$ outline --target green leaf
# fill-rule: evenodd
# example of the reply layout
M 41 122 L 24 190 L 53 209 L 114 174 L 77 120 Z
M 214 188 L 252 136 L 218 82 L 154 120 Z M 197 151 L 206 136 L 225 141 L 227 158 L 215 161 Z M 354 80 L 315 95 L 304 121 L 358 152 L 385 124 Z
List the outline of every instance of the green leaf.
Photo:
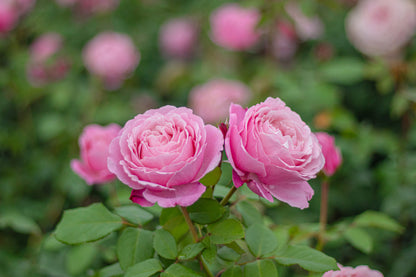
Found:
M 121 268 L 119 263 L 115 263 L 115 264 L 110 265 L 103 268 L 95 275 L 93 276 L 100 277 L 119 277 L 123 276 L 124 272 Z
M 175 207 L 176 208 L 166 208 L 162 210 L 159 221 L 160 221 L 160 224 L 163 228 L 171 233 L 177 241 L 184 235 L 189 232 L 188 231 L 188 226 L 180 209 Z
M 225 246 L 220 248 L 218 252 L 218 256 L 222 259 L 226 261 L 237 261 L 240 257 L 241 255 L 234 250 L 228 247 Z
M 8 212 L 5 212 L 0 215 L 0 229 L 4 228 L 9 227 L 15 231 L 21 233 L 28 234 L 33 233 L 40 234 L 41 232 L 40 228 L 34 220 L 18 212 L 12 211 Z
M 256 260 L 256 261 L 245 265 L 244 268 L 244 276 L 257 277 L 277 277 L 278 273 L 275 264 L 270 260 Z
M 303 268 L 310 271 L 321 272 L 325 272 L 331 270 L 338 270 L 336 260 L 328 256 L 321 252 L 311 248 L 307 246 L 292 246 L 290 245 L 285 249 L 280 250 L 275 253 L 275 260 L 279 263 L 285 265 L 290 265 L 297 264 Z
M 253 224 L 246 230 L 246 234 L 245 238 L 250 251 L 253 255 L 257 257 L 261 257 L 274 251 L 278 246 L 278 242 L 276 237 L 270 229 L 263 225 Z
M 248 202 L 246 201 L 242 201 L 237 204 L 237 211 L 242 215 L 244 223 L 247 227 L 253 224 L 263 224 L 263 217 L 261 213 L 252 205 Z
M 217 246 L 213 243 L 211 241 L 209 237 L 204 237 L 206 238 L 202 241 L 206 248 L 202 253 L 203 258 L 209 263 L 213 263 L 215 261 L 217 254 Z
M 230 268 L 229 268 L 226 270 L 224 272 L 221 276 L 222 277 L 241 277 L 243 276 L 241 267 L 239 266 L 234 266 Z
M 212 223 L 216 221 L 221 218 L 225 211 L 225 208 L 219 204 L 216 200 L 204 198 L 201 198 L 195 203 L 187 208 L 190 218 L 195 222 L 201 224 L 207 224 Z
M 367 254 L 370 253 L 373 247 L 373 241 L 369 234 L 361 228 L 356 227 L 353 227 L 349 228 L 345 231 L 344 236 L 347 240 L 350 243 L 356 248 Z
M 405 229 L 394 220 L 385 214 L 380 212 L 372 211 L 367 211 L 356 217 L 353 223 L 357 226 L 364 227 L 373 227 L 400 233 Z
M 238 221 L 234 219 L 228 219 L 209 225 L 208 226 L 208 231 L 211 238 L 211 242 L 218 244 L 224 244 L 229 243 L 237 239 L 244 237 L 244 230 L 242 224 Z
M 174 259 L 176 258 L 178 254 L 176 242 L 173 236 L 167 231 L 163 229 L 159 229 L 154 232 L 154 234 L 153 247 L 159 255 L 167 259 Z
M 152 214 L 141 208 L 137 205 L 126 205 L 128 206 L 123 206 L 115 208 L 115 213 L 124 218 L 130 222 L 139 225 L 144 225 L 151 221 L 154 217 Z
M 180 252 L 178 258 L 181 260 L 186 260 L 191 259 L 195 257 L 204 249 L 205 249 L 205 245 L 202 243 L 196 243 L 194 244 L 190 244 L 184 247 Z
M 123 231 L 118 240 L 116 250 L 120 265 L 123 270 L 127 270 L 127 268 L 137 263 L 152 257 L 154 253 L 153 246 L 152 232 L 146 230 L 129 227 Z
M 201 276 L 192 270 L 180 264 L 173 264 L 167 268 L 165 272 L 164 272 L 159 276 L 164 277 L 201 277 Z
M 213 186 L 217 184 L 220 179 L 221 175 L 222 172 L 220 167 L 216 167 L 216 168 L 207 174 L 201 179 L 200 178 L 199 182 L 206 186 Z
M 352 58 L 341 58 L 343 59 L 338 58 L 331 61 L 323 65 L 320 69 L 320 73 L 323 78 L 327 81 L 342 84 L 351 84 L 361 80 L 364 78 L 364 68 L 365 64 L 361 60 Z
M 86 270 L 90 265 L 93 261 L 97 254 L 97 249 L 94 245 L 88 244 L 82 244 L 84 245 L 75 246 L 71 248 L 68 254 L 66 262 L 66 267 L 68 272 L 72 275 L 78 275 Z
M 118 216 L 112 213 L 100 203 L 96 203 L 89 206 L 65 211 L 61 220 L 58 224 L 55 233 L 57 239 L 65 243 L 72 244 L 94 241 L 102 238 L 108 235 L 112 232 L 119 229 L 123 226 L 122 219 Z
M 148 277 L 154 275 L 154 274 L 163 270 L 162 266 L 159 260 L 155 259 L 149 259 L 144 261 L 143 261 L 132 266 L 127 270 L 125 276 L 123 277 Z

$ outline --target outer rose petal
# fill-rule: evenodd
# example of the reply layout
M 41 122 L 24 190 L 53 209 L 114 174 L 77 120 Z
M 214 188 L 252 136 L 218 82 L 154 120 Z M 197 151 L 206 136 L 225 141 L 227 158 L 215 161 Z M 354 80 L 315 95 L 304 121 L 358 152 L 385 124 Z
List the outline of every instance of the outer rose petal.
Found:
M 203 193 L 205 192 L 206 188 L 205 186 L 199 183 L 185 184 L 187 185 L 175 186 L 175 191 L 162 191 L 150 190 L 148 189 L 144 191 L 143 196 L 146 200 L 154 203 L 157 202 L 160 206 L 165 208 L 174 207 L 177 205 L 184 206 L 189 206 L 196 202 Z
M 154 205 L 154 203 L 152 203 L 146 200 L 143 196 L 143 194 L 144 190 L 132 190 L 130 198 L 131 201 L 140 205 L 141 206 L 145 207 L 149 207 Z

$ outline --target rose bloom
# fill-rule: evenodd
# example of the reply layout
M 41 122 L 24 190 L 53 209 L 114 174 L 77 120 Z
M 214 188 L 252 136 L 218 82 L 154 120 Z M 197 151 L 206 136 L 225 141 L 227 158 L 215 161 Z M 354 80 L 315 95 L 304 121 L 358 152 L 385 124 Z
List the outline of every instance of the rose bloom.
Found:
M 413 1 L 407 0 L 361 0 L 358 4 L 349 14 L 346 20 L 346 29 L 348 37 L 352 44 L 361 52 L 369 56 L 376 56 L 389 57 L 397 55 L 403 46 L 408 42 L 415 32 L 416 22 L 416 7 Z
M 383 277 L 383 274 L 378 271 L 374 270 L 371 270 L 368 266 L 362 265 L 355 267 L 357 268 L 348 267 L 344 267 L 340 265 L 337 266 L 341 269 L 337 271 L 332 270 L 325 273 L 324 273 L 322 277 Z
M 32 85 L 39 86 L 61 79 L 65 76 L 69 68 L 69 62 L 60 54 L 63 44 L 62 37 L 56 33 L 48 33 L 37 38 L 30 48 L 30 58 L 27 67 L 27 77 Z
M 308 40 L 312 40 L 320 38 L 324 32 L 324 26 L 322 22 L 319 17 L 315 16 L 311 17 L 306 16 L 295 2 L 290 2 L 284 7 L 289 16 L 294 20 L 296 31 L 300 39 L 304 40 L 304 41 Z
M 159 45 L 162 52 L 168 57 L 181 58 L 183 59 L 191 56 L 195 50 L 196 45 L 197 41 L 197 28 L 195 24 L 192 20 L 184 18 L 175 18 L 177 19 L 172 19 L 165 23 L 163 25 L 160 30 L 159 39 Z
M 79 144 L 81 151 L 81 160 L 71 160 L 71 166 L 72 170 L 85 180 L 89 185 L 96 184 L 100 184 L 112 181 L 116 177 L 107 169 L 107 161 L 109 146 L 113 138 L 117 136 L 121 128 L 118 124 L 111 124 L 105 127 L 97 125 L 90 125 L 85 127 L 79 139 Z
M 340 165 L 342 161 L 342 156 L 340 151 L 338 147 L 336 147 L 334 137 L 333 137 L 326 133 L 322 132 L 315 133 L 315 134 L 322 148 L 322 152 L 324 156 L 325 160 L 325 164 L 323 170 L 326 175 L 329 176 L 333 175 L 336 171 Z
M 196 87 L 191 90 L 189 97 L 190 106 L 195 113 L 203 118 L 205 122 L 214 124 L 225 120 L 228 116 L 229 107 L 231 103 L 239 104 L 244 106 L 247 105 L 251 97 L 251 92 L 247 86 L 240 82 L 223 79 L 215 79 Z
M 295 29 L 290 23 L 283 21 L 278 21 L 276 25 L 276 29 L 273 35 L 272 44 L 272 52 L 275 57 L 280 60 L 285 61 L 291 60 L 295 54 L 298 46 L 298 40 Z
M 13 7 L 12 5 L 7 2 L 0 2 L 0 34 L 5 33 L 11 30 L 15 25 L 17 21 L 19 16 L 17 12 Z
M 318 141 L 310 129 L 301 119 L 299 115 L 286 106 L 284 102 L 278 98 L 267 98 L 266 101 L 251 107 L 247 110 L 238 105 L 232 104 L 230 108 L 230 117 L 229 128 L 225 140 L 225 148 L 227 156 L 233 168 L 233 182 L 237 188 L 246 183 L 250 189 L 261 197 L 273 202 L 273 196 L 279 200 L 287 203 L 292 206 L 303 209 L 309 206 L 308 202 L 313 195 L 314 191 L 307 182 L 310 178 L 314 178 L 324 165 L 324 158 Z
M 218 45 L 231 50 L 246 50 L 252 47 L 258 42 L 260 35 L 256 28 L 257 25 L 260 19 L 260 14 L 256 9 L 244 8 L 237 4 L 233 3 L 234 4 L 225 4 L 214 11 L 210 18 L 212 35 L 211 36 L 212 40 Z
M 158 109 L 149 110 L 128 121 L 115 139 L 111 142 L 108 163 L 108 168 L 125 184 L 133 189 L 130 199 L 141 206 L 150 206 L 157 202 L 161 207 L 188 206 L 194 203 L 204 192 L 206 187 L 197 181 L 218 166 L 221 159 L 221 152 L 223 148 L 223 136 L 220 130 L 211 125 L 205 125 L 201 118 L 193 114 L 191 109 L 181 107 L 165 106 Z
M 83 56 L 84 64 L 91 73 L 96 75 L 103 79 L 108 89 L 115 89 L 121 86 L 122 82 L 135 70 L 139 62 L 140 56 L 134 45 L 132 40 L 126 35 L 113 32 L 103 32 L 92 39 L 86 46 L 83 51 Z

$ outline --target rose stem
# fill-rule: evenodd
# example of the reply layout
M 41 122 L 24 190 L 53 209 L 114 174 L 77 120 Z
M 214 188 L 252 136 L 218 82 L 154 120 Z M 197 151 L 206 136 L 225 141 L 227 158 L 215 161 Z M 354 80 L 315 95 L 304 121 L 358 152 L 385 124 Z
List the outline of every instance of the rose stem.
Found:
M 326 228 L 327 220 L 328 202 L 328 198 L 329 184 L 327 180 L 324 180 L 322 183 L 321 197 L 320 218 L 320 229 L 318 239 L 317 250 L 322 250 L 325 243 L 324 239 L 324 235 Z
M 222 200 L 219 204 L 223 206 L 227 204 L 229 200 L 236 191 L 238 189 L 234 186 L 233 186 L 228 193 Z
M 199 238 L 196 230 L 191 220 L 188 212 L 186 208 L 186 207 L 179 206 L 182 212 L 186 222 L 187 223 L 192 235 L 193 239 L 193 240 L 196 244 L 199 240 Z M 197 257 L 198 259 L 202 265 L 205 271 L 209 277 L 214 277 L 207 265 L 203 259 L 199 253 Z

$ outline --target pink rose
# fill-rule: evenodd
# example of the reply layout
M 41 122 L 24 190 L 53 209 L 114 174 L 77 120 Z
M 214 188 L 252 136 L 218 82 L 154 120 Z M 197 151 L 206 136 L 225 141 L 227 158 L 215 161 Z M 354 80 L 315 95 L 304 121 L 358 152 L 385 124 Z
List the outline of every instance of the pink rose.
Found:
M 416 26 L 416 6 L 413 1 L 407 0 L 361 0 L 358 4 L 350 13 L 346 20 L 346 29 L 348 37 L 352 44 L 361 52 L 369 56 L 376 56 L 389 57 L 396 56 L 414 34 Z
M 322 132 L 315 133 L 315 134 L 322 148 L 322 152 L 325 159 L 325 164 L 323 170 L 326 175 L 329 176 L 333 175 L 342 162 L 342 156 L 340 150 L 336 146 L 334 137 L 331 136 L 326 133 Z
M 383 277 L 383 274 L 378 271 L 374 270 L 372 270 L 367 266 L 362 265 L 355 267 L 357 268 L 348 267 L 344 267 L 340 265 L 337 266 L 341 269 L 337 271 L 332 270 L 327 272 L 321 277 L 353 277 L 351 276 L 358 277 Z
M 223 148 L 223 135 L 215 126 L 205 125 L 201 118 L 193 114 L 191 109 L 181 107 L 165 106 L 158 109 L 149 110 L 128 121 L 115 139 L 111 142 L 108 163 L 108 168 L 124 183 L 133 189 L 130 200 L 142 206 L 150 206 L 157 202 L 161 207 L 188 206 L 194 203 L 205 191 L 206 187 L 197 181 L 218 166 L 221 159 L 221 152 Z
M 265 102 L 253 106 L 246 110 L 240 106 L 232 104 L 230 108 L 230 115 L 229 130 L 225 139 L 225 148 L 229 161 L 233 168 L 233 179 L 235 187 L 241 187 L 245 182 L 252 191 L 272 202 L 274 197 L 295 207 L 303 209 L 309 206 L 308 202 L 314 194 L 313 190 L 307 182 L 310 178 L 314 178 L 324 165 L 324 158 L 318 141 L 310 129 L 301 119 L 298 114 L 294 112 L 278 98 L 267 98 Z
M 177 18 L 168 21 L 161 27 L 160 31 L 159 40 L 159 44 L 162 51 L 167 57 L 186 58 L 192 56 L 196 46 L 197 38 L 198 37 L 196 23 L 189 19 L 183 18 Z
M 0 34 L 5 33 L 11 30 L 15 25 L 17 21 L 19 16 L 17 12 L 13 7 L 12 5 L 7 2 L 0 2 Z
M 273 55 L 278 59 L 283 61 L 287 61 L 292 59 L 296 52 L 298 45 L 298 40 L 295 29 L 290 23 L 283 21 L 278 21 L 276 25 L 276 29 L 273 35 L 272 46 Z
M 285 7 L 286 11 L 290 17 L 294 20 L 296 30 L 299 38 L 305 41 L 308 40 L 312 40 L 320 38 L 324 32 L 324 26 L 322 22 L 319 17 L 315 16 L 311 17 L 306 16 L 295 2 L 289 2 Z
M 231 103 L 239 104 L 244 106 L 247 105 L 251 97 L 251 93 L 248 87 L 241 82 L 222 79 L 215 79 L 194 88 L 190 93 L 190 106 L 195 113 L 203 118 L 205 122 L 211 123 L 215 124 L 225 120 L 228 116 L 229 107 Z
M 91 73 L 101 77 L 104 81 L 108 89 L 115 89 L 121 86 L 122 82 L 135 70 L 139 62 L 140 56 L 139 52 L 136 49 L 132 40 L 126 35 L 113 32 L 103 32 L 92 39 L 86 46 L 83 51 L 84 64 Z
M 214 11 L 210 18 L 212 35 L 212 40 L 218 45 L 231 50 L 246 50 L 252 47 L 258 42 L 260 35 L 256 28 L 257 25 L 260 19 L 260 15 L 258 11 L 254 9 L 244 8 L 234 2 L 233 4 L 226 4 Z
M 81 151 L 81 160 L 71 160 L 71 166 L 72 170 L 85 180 L 89 185 L 96 184 L 100 184 L 112 181 L 116 177 L 107 169 L 107 161 L 109 146 L 113 138 L 117 136 L 121 128 L 118 124 L 111 124 L 105 127 L 97 125 L 90 125 L 85 127 L 79 139 L 79 144 Z

